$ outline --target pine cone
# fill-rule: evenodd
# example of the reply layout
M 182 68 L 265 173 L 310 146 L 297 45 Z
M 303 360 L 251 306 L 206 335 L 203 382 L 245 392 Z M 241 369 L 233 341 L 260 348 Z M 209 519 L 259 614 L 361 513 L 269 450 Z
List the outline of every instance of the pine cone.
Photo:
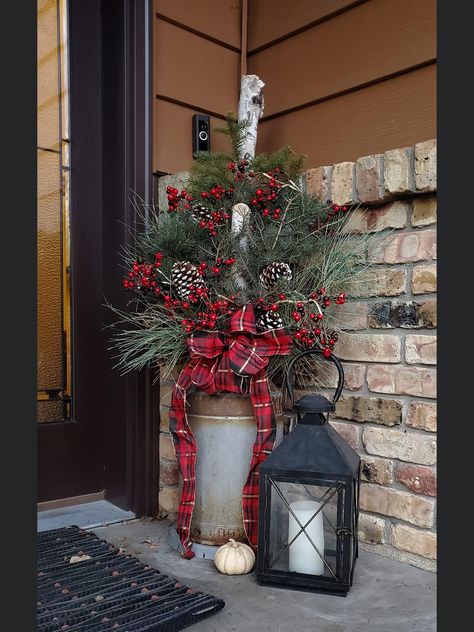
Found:
M 212 210 L 200 204 L 195 204 L 192 208 L 191 214 L 193 219 L 197 222 L 204 220 L 205 221 L 210 221 L 212 218 Z
M 290 267 L 288 264 L 281 262 L 273 262 L 273 263 L 265 267 L 262 271 L 260 275 L 260 280 L 267 289 L 271 289 L 275 285 L 277 281 L 281 278 L 288 280 L 292 280 L 292 272 Z
M 190 286 L 194 286 L 195 289 L 205 287 L 205 282 L 198 270 L 192 263 L 186 261 L 175 263 L 172 268 L 171 277 L 172 286 L 182 300 L 188 299 L 190 292 Z
M 268 311 L 269 312 L 264 312 L 258 317 L 257 322 L 257 331 L 261 332 L 279 328 L 283 327 L 283 322 L 279 313 L 278 312 Z

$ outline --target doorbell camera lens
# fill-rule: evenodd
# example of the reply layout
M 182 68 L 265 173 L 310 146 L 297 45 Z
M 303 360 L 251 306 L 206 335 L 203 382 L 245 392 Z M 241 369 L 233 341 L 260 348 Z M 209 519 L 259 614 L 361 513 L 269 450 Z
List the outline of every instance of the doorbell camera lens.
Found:
M 192 123 L 193 134 L 192 136 L 193 156 L 196 156 L 200 152 L 210 152 L 210 119 L 209 115 L 201 114 L 196 114 L 193 116 Z

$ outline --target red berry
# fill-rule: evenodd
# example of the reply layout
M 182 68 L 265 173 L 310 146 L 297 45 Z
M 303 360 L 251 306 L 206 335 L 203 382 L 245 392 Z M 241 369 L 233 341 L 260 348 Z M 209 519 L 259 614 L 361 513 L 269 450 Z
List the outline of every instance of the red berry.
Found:
M 292 315 L 293 319 L 298 322 L 299 321 L 301 320 L 301 315 L 297 312 L 293 312 Z
M 285 294 L 282 293 L 278 295 L 278 298 L 283 301 L 283 299 L 284 301 L 286 297 Z
M 302 309 L 304 307 L 303 302 L 299 301 L 298 300 L 297 304 L 296 304 L 298 309 Z
M 301 331 L 300 333 L 299 331 L 295 333 L 295 338 L 300 339 L 301 339 L 302 336 Z
M 319 328 L 315 328 L 314 332 L 316 336 L 319 336 L 321 333 L 321 329 Z
M 279 307 L 278 304 L 274 303 L 270 306 L 270 309 L 273 311 L 278 311 Z
M 326 358 L 329 358 L 331 355 L 331 350 L 329 348 L 325 348 L 323 352 L 323 356 Z
M 317 319 L 320 320 L 324 319 L 323 318 L 323 314 L 319 313 L 317 315 Z
M 314 313 L 310 313 L 309 316 L 312 320 L 316 319 L 316 314 Z

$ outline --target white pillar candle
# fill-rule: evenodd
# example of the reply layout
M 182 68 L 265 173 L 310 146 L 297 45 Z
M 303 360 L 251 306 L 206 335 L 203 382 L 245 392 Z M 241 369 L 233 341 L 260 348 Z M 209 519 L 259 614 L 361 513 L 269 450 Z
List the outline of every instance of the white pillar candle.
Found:
M 318 554 L 311 543 L 306 534 L 307 533 L 322 556 L 324 557 L 324 540 L 323 517 L 322 510 L 317 514 L 303 532 L 291 512 L 289 515 L 289 521 L 288 542 L 291 542 L 298 532 L 301 532 L 289 549 L 289 571 L 315 575 L 324 575 L 324 563 L 322 558 Z M 320 505 L 317 501 L 298 501 L 290 504 L 291 509 L 303 527 L 319 509 Z

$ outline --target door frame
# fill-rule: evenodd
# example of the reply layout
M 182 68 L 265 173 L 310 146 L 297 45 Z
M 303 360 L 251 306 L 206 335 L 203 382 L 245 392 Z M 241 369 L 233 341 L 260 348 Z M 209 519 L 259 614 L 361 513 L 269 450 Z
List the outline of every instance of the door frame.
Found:
M 130 201 L 130 192 L 134 191 L 149 205 L 153 200 L 152 151 L 153 133 L 152 66 L 153 0 L 102 0 L 102 127 L 102 162 L 104 225 L 104 247 L 103 252 L 104 294 L 118 306 L 125 306 L 126 299 L 121 283 L 123 272 L 119 252 L 124 243 L 130 243 L 130 236 L 127 226 L 137 230 L 143 229 L 134 207 Z M 159 382 L 153 385 L 155 375 L 148 369 L 122 377 L 112 369 L 112 360 L 109 354 L 107 372 L 106 439 L 104 444 L 107 451 L 105 497 L 140 516 L 155 516 L 158 512 L 159 472 Z M 121 421 L 122 435 L 126 437 L 126 445 L 119 441 L 109 451 L 107 438 L 116 435 L 117 419 Z M 116 468 L 116 449 L 125 459 L 125 478 L 120 467 Z M 109 77 L 113 80 L 114 86 L 109 85 Z
M 105 499 L 140 516 L 155 516 L 158 511 L 159 456 L 159 386 L 153 384 L 154 376 L 149 369 L 122 377 L 113 368 L 114 362 L 110 350 L 110 331 L 103 327 L 114 320 L 105 300 L 122 309 L 126 304 L 121 284 L 122 275 L 120 250 L 130 239 L 129 228 L 140 230 L 139 220 L 128 196 L 131 189 L 151 204 L 153 193 L 152 157 L 152 0 L 69 0 L 71 143 L 71 259 L 73 338 L 73 420 L 43 427 L 38 434 L 42 459 L 46 448 L 54 485 L 55 458 L 60 454 L 53 436 L 73 427 L 75 436 L 84 436 L 87 429 L 94 466 L 82 463 L 89 480 L 84 493 L 104 492 Z M 57 482 L 55 497 L 77 494 L 61 492 L 68 484 Z

